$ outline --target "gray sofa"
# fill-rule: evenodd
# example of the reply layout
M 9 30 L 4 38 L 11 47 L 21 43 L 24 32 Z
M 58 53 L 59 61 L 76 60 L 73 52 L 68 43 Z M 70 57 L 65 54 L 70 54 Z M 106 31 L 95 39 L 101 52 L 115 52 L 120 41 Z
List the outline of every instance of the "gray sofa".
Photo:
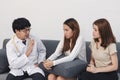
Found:
M 9 71 L 7 58 L 6 55 L 6 44 L 9 40 L 10 39 L 5 39 L 3 42 L 3 46 L 1 50 L 0 48 L 0 80 L 6 80 L 7 75 Z M 47 50 L 47 53 L 46 58 L 47 58 L 54 52 L 56 48 L 58 43 L 59 43 L 59 40 L 42 40 L 42 41 L 44 44 Z M 88 41 L 86 41 L 86 45 L 87 59 L 88 63 L 90 59 L 90 50 L 88 46 L 89 46 L 90 42 Z M 117 46 L 118 54 L 119 63 L 120 65 L 120 42 L 117 42 Z M 118 74 L 120 78 L 120 67 L 119 65 L 118 73 Z M 47 80 L 47 75 L 50 73 L 46 72 L 45 71 L 46 76 L 46 80 Z M 29 78 L 26 78 L 28 79 L 24 79 L 27 80 L 33 80 Z M 79 76 L 80 78 L 80 75 Z
M 0 49 L 0 80 L 6 80 L 6 78 L 8 74 L 9 70 L 8 66 L 9 66 L 6 55 L 6 43 L 10 40 L 8 39 L 4 39 L 2 49 Z M 59 41 L 57 40 L 42 40 L 42 41 L 44 44 L 47 50 L 46 52 L 47 52 L 46 58 L 50 56 L 54 51 L 56 48 Z M 29 78 L 26 78 L 28 79 L 24 79 L 27 80 L 33 80 Z M 46 75 L 47 76 L 48 72 L 45 72 Z M 47 77 L 46 78 L 46 80 L 47 80 Z

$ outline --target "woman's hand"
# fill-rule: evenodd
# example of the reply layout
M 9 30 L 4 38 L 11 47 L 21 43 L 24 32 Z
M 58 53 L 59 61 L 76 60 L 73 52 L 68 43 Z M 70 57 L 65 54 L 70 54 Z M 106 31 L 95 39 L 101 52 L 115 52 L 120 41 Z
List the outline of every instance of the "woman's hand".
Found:
M 93 73 L 97 73 L 97 69 L 93 64 L 89 64 L 86 70 L 89 72 Z
M 43 62 L 44 67 L 48 70 L 50 70 L 53 65 L 53 61 L 49 60 L 47 60 Z

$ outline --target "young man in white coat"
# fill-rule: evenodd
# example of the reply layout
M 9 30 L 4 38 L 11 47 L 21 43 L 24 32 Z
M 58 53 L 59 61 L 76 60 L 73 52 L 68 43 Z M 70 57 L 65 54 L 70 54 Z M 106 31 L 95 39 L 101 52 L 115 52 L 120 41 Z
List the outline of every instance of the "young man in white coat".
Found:
M 44 61 L 45 59 L 46 53 L 46 49 L 45 47 L 39 38 L 37 38 L 37 37 L 30 34 L 31 25 L 29 21 L 25 18 L 18 18 L 13 21 L 12 26 L 13 31 L 15 34 L 9 41 L 6 46 L 7 52 L 7 56 L 9 64 L 10 71 L 8 75 L 6 80 L 22 80 L 28 77 L 31 77 L 32 79 L 33 80 L 45 80 L 45 75 L 42 69 L 38 67 L 38 64 Z

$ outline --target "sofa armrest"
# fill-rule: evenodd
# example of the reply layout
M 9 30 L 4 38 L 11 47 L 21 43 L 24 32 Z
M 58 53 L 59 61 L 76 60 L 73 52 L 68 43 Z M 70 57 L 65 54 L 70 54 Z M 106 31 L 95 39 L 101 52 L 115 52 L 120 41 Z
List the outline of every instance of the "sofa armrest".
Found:
M 6 53 L 6 49 L 0 49 L 0 74 L 3 73 L 10 71 L 9 70 L 8 65 L 9 67 L 7 58 Z
M 4 39 L 3 44 L 3 49 L 6 49 L 6 46 L 7 42 L 11 39 Z

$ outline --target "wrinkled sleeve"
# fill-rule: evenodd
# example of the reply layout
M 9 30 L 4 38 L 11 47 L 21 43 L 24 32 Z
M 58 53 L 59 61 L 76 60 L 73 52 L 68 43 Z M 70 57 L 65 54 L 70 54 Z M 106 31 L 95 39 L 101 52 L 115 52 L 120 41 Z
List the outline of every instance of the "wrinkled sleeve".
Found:
M 24 54 L 19 56 L 16 54 L 20 54 L 18 53 L 17 53 L 13 45 L 7 45 L 6 48 L 7 52 L 6 50 L 7 54 L 7 56 L 10 68 L 16 68 L 17 69 L 23 67 L 26 63 L 30 62 L 29 61 L 26 55 Z
M 82 38 L 80 36 L 77 40 L 75 45 L 69 56 L 66 56 L 64 57 L 53 61 L 54 66 L 59 64 L 62 63 L 66 62 L 71 61 L 76 58 L 81 51 L 82 47 L 84 46 L 84 42 Z M 84 55 L 84 54 L 83 53 L 83 55 Z

